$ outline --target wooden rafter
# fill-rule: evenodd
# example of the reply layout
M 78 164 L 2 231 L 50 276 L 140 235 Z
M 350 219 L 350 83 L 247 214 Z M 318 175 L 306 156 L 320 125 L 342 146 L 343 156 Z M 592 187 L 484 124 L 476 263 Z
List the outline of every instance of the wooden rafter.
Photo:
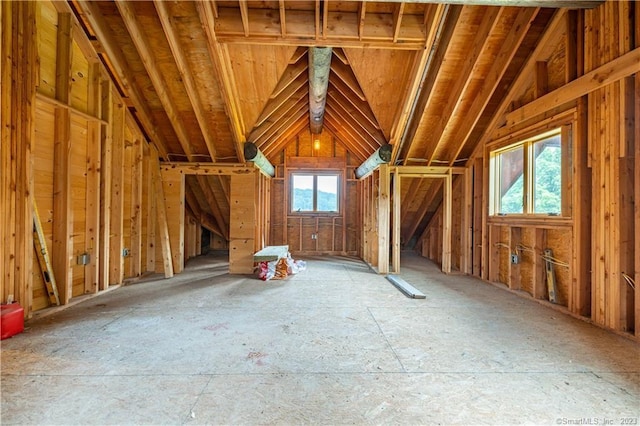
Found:
M 307 76 L 301 75 L 291 84 L 284 89 L 276 98 L 272 99 L 268 102 L 256 123 L 256 127 L 261 125 L 280 110 L 292 97 L 297 97 L 302 91 L 306 97 L 308 93 L 307 88 Z
M 409 120 L 402 140 L 410 141 L 414 138 L 427 105 L 432 101 L 434 93 L 434 88 L 438 78 L 440 69 L 442 65 L 447 52 L 450 47 L 456 25 L 461 14 L 462 8 L 458 6 L 451 6 L 448 10 L 442 21 L 442 28 L 437 42 L 437 47 L 431 57 L 429 58 L 426 70 L 427 74 L 422 84 L 420 94 L 415 102 L 412 115 Z M 410 145 L 408 144 L 402 147 L 403 151 L 400 151 L 399 156 L 406 157 Z M 403 157 L 403 164 L 406 164 L 407 159 Z
M 140 89 L 135 82 L 135 77 L 126 60 L 123 53 L 99 10 L 97 4 L 93 2 L 82 2 L 83 15 L 101 42 L 101 45 L 104 49 L 108 59 L 108 63 L 115 68 L 111 71 L 119 77 L 123 89 L 130 98 L 136 109 L 136 115 L 140 120 L 146 133 L 151 137 L 152 141 L 157 148 L 162 158 L 168 159 L 167 147 L 167 143 L 165 139 L 158 129 L 152 114 Z
M 117 0 L 115 1 L 123 21 L 129 32 L 152 83 L 172 126 L 178 137 L 179 142 L 188 159 L 193 162 L 193 153 L 187 132 L 176 108 L 174 100 L 172 99 L 164 77 L 161 73 L 155 58 L 156 57 L 148 43 L 147 37 L 136 15 L 134 8 L 134 3 L 123 0 Z
M 182 47 L 179 41 L 167 8 L 167 2 L 155 0 L 154 3 L 166 37 L 185 86 L 185 90 L 189 98 L 210 156 L 211 160 L 215 161 L 216 157 L 215 143 L 206 117 L 199 91 L 193 77 L 193 73 L 186 58 Z
M 517 50 L 520 46 L 539 10 L 536 8 L 528 8 L 520 10 L 512 27 L 492 64 L 491 68 L 485 77 L 481 92 L 476 96 L 471 106 L 465 115 L 465 119 L 461 125 L 457 127 L 455 134 L 451 137 L 457 142 L 455 150 L 457 151 L 447 158 L 452 166 L 455 162 L 456 158 L 459 153 L 464 147 L 474 128 L 481 116 L 493 93 L 498 86 Z
M 221 45 L 214 31 L 215 25 L 215 19 L 218 14 L 214 12 L 212 3 L 204 1 L 202 2 L 196 2 L 196 7 L 207 37 L 207 43 L 210 55 L 218 76 L 220 88 L 225 102 L 225 108 L 230 119 L 230 125 L 235 145 L 237 158 L 240 162 L 244 162 L 243 144 L 246 140 L 245 131 L 246 131 L 239 104 L 239 99 L 225 47 Z
M 254 128 L 250 134 L 249 140 L 256 143 L 260 146 L 258 142 L 263 140 L 266 133 L 274 126 L 281 121 L 286 119 L 293 112 L 299 110 L 301 106 L 305 107 L 307 98 L 307 92 L 302 88 L 288 99 L 275 111 L 270 115 L 266 121 L 262 121 L 260 125 Z
M 441 113 L 441 118 L 438 122 L 438 125 L 429 132 L 430 143 L 426 143 L 426 149 L 424 153 L 421 157 L 428 160 L 427 165 L 431 165 L 433 160 L 433 155 L 442 143 L 442 139 L 445 129 L 449 126 L 451 121 L 455 115 L 456 111 L 460 108 L 465 91 L 473 79 L 474 72 L 478 66 L 478 62 L 489 45 L 490 36 L 500 21 L 505 12 L 505 8 L 487 8 L 482 21 L 478 29 L 475 34 L 473 43 L 469 48 L 464 62 L 462 66 L 457 72 L 457 77 L 453 88 L 448 91 L 448 101 Z

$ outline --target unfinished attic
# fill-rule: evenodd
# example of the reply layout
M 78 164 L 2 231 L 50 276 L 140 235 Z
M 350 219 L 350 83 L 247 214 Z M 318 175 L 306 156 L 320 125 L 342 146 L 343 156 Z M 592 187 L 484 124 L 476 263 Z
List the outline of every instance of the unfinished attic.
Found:
M 268 246 L 287 246 L 293 256 L 347 256 L 361 259 L 380 274 L 400 274 L 402 254 L 413 252 L 438 264 L 443 274 L 467 274 L 536 300 L 635 340 L 640 337 L 640 208 L 635 204 L 640 195 L 640 5 L 633 1 L 528 0 L 419 1 L 68 1 L 0 1 L 2 28 L 0 267 L 2 303 L 13 299 L 23 305 L 25 317 L 108 290 L 147 274 L 179 275 L 189 260 L 209 250 L 227 250 L 230 274 L 253 274 L 255 253 Z

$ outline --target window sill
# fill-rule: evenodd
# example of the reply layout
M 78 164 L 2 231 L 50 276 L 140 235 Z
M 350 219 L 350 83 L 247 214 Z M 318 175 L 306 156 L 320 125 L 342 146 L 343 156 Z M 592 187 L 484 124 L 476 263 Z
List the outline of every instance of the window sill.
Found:
M 532 215 L 510 214 L 512 215 L 488 216 L 488 224 L 500 225 L 518 226 L 540 228 L 565 228 L 573 226 L 573 221 L 570 217 L 539 215 Z

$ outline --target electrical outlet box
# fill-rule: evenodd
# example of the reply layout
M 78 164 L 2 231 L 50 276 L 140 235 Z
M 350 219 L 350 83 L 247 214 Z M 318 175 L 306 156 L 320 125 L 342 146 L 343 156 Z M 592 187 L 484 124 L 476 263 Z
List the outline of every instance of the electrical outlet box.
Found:
M 514 264 L 518 264 L 520 260 L 518 255 L 516 254 L 511 254 L 511 263 Z
M 124 248 L 122 251 L 123 258 L 124 257 L 128 257 L 130 254 L 130 250 L 128 248 Z
M 88 253 L 83 253 L 79 255 L 78 254 L 76 261 L 77 265 L 88 265 L 90 262 L 90 254 Z

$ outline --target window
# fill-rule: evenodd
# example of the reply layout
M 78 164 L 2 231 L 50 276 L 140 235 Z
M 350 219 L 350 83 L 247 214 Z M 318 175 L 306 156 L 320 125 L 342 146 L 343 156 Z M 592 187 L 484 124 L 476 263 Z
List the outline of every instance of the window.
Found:
M 490 177 L 491 181 L 491 215 L 524 214 L 560 215 L 562 211 L 562 145 L 560 128 L 555 130 L 498 150 L 492 151 L 490 155 L 491 161 Z
M 339 210 L 339 175 L 334 173 L 293 173 L 291 180 L 291 211 L 301 213 L 323 212 L 330 213 L 337 213 Z

